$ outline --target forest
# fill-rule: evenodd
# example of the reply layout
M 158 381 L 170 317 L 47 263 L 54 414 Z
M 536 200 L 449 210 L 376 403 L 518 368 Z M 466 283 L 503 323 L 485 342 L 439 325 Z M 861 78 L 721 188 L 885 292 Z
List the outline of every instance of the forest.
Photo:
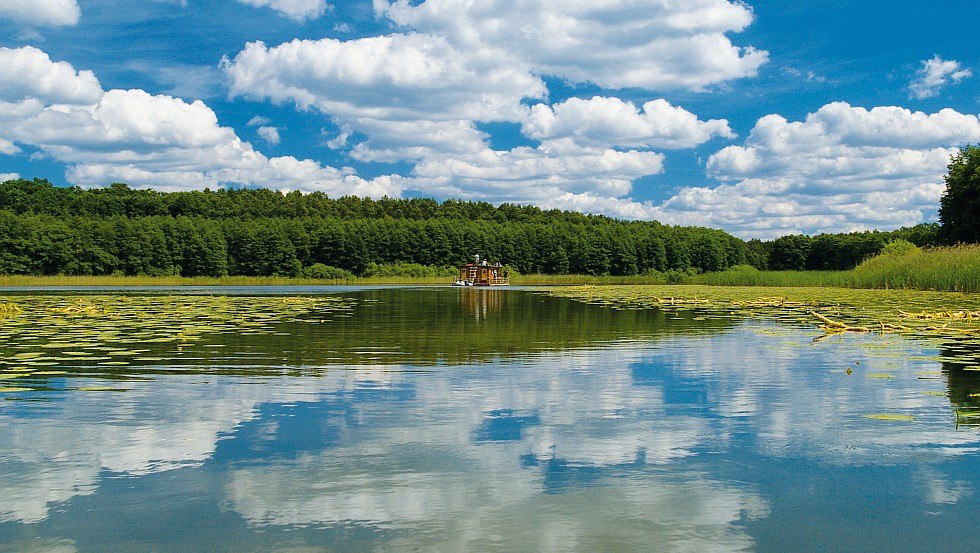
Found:
M 267 189 L 228 189 L 170 192 L 131 188 L 121 183 L 94 189 L 56 186 L 44 179 L 18 179 L 0 183 L 0 275 L 61 275 L 302 276 L 308 278 L 341 278 L 345 275 L 369 275 L 396 267 L 453 267 L 479 254 L 484 258 L 502 262 L 518 273 L 612 275 L 664 273 L 682 276 L 748 265 L 761 269 L 848 270 L 899 238 L 923 247 L 940 243 L 940 226 L 932 223 L 888 232 L 787 236 L 770 241 L 745 241 L 715 229 L 666 225 L 653 221 L 624 221 L 603 216 L 509 204 L 425 199 L 330 198 L 321 193 L 280 192 Z

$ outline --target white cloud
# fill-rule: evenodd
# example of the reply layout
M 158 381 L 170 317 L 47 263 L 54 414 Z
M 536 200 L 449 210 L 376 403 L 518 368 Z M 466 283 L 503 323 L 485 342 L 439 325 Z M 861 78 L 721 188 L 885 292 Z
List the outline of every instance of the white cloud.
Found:
M 959 61 L 951 60 L 944 60 L 937 55 L 929 60 L 923 60 L 921 68 L 917 72 L 916 77 L 909 83 L 910 98 L 921 99 L 937 96 L 942 87 L 949 83 L 955 84 L 965 78 L 972 76 L 972 71 L 968 69 L 963 69 Z
M 661 100 L 648 101 L 642 109 L 616 98 L 571 99 L 554 106 L 540 104 L 528 109 L 521 100 L 545 98 L 547 92 L 542 81 L 519 62 L 501 55 L 499 50 L 480 48 L 464 51 L 438 36 L 410 33 L 346 41 L 327 39 L 312 41 L 298 40 L 272 47 L 253 42 L 223 66 L 230 79 L 232 94 L 277 102 L 293 102 L 302 109 L 314 108 L 330 116 L 342 131 L 326 145 L 335 149 L 347 146 L 353 132 L 365 138 L 351 147 L 349 156 L 360 162 L 416 162 L 410 178 L 398 179 L 399 186 L 442 197 L 554 204 L 557 198 L 583 203 L 606 202 L 622 206 L 620 198 L 630 192 L 632 180 L 663 171 L 663 155 L 645 151 L 617 151 L 612 148 L 688 148 L 714 138 L 735 136 L 725 120 L 700 121 L 694 114 Z M 542 141 L 541 147 L 494 151 L 476 122 L 517 121 L 527 137 Z
M 330 39 L 293 41 L 269 48 L 262 42 L 249 43 L 232 61 L 224 60 L 223 67 L 230 79 L 230 94 L 259 100 L 268 99 L 276 103 L 293 102 L 302 109 L 314 107 L 328 115 L 386 120 L 454 120 L 517 121 L 525 110 L 519 103 L 522 98 L 542 98 L 546 92 L 544 84 L 525 69 L 504 64 L 495 52 L 480 50 L 465 52 L 456 49 L 441 37 L 413 33 L 373 37 L 348 41 Z
M 261 126 L 270 124 L 272 122 L 269 118 L 261 116 L 256 115 L 251 118 L 247 123 L 248 126 Z
M 618 199 L 630 193 L 633 180 L 643 176 L 660 173 L 663 169 L 663 154 L 633 150 L 622 152 L 604 148 L 582 149 L 573 152 L 556 152 L 544 147 L 534 148 L 520 147 L 507 151 L 496 151 L 486 148 L 473 155 L 443 157 L 424 160 L 416 165 L 412 179 L 405 182 L 404 186 L 439 196 L 501 202 L 530 203 L 545 207 L 566 207 L 575 202 L 586 211 L 598 211 L 589 208 L 606 201 L 606 206 L 621 203 Z
M 20 178 L 20 175 L 17 173 L 0 173 L 0 182 L 5 182 L 9 180 L 15 180 Z
M 711 156 L 707 164 L 709 173 L 724 183 L 716 188 L 692 187 L 683 189 L 649 214 L 672 223 L 711 225 L 747 236 L 769 237 L 794 232 L 842 231 L 895 228 L 919 223 L 934 217 L 944 185 L 942 176 L 957 145 L 980 140 L 980 122 L 976 116 L 945 109 L 931 115 L 898 107 L 877 107 L 870 110 L 842 103 L 831 103 L 808 115 L 804 122 L 790 122 L 777 114 L 761 117 L 743 146 L 730 146 Z
M 698 91 L 729 80 L 755 75 L 759 66 L 767 61 L 768 53 L 750 47 L 742 48 L 732 44 L 725 33 L 741 31 L 753 21 L 752 9 L 742 2 L 721 0 L 689 0 L 685 1 L 609 0 L 601 2 L 554 2 L 546 0 L 489 0 L 478 2 L 467 0 L 429 0 L 420 4 L 406 0 L 374 0 L 375 10 L 402 26 L 446 37 L 457 47 L 465 51 L 492 49 L 524 61 L 537 74 L 551 75 L 575 82 L 592 82 L 609 88 L 640 87 L 651 89 L 688 89 Z
M 49 27 L 70 26 L 77 24 L 80 18 L 81 12 L 76 0 L 4 0 L 0 5 L 0 19 L 8 19 L 29 25 Z
M 700 121 L 697 116 L 662 99 L 646 102 L 640 112 L 634 104 L 616 98 L 596 96 L 589 100 L 575 98 L 550 106 L 541 103 L 533 106 L 521 130 L 527 137 L 552 143 L 567 140 L 579 146 L 603 147 L 620 146 L 626 147 L 689 148 L 705 142 L 716 136 L 733 139 L 734 135 L 725 120 Z
M 0 154 L 5 154 L 10 155 L 18 153 L 21 151 L 14 143 L 10 141 L 0 137 Z
M 276 127 L 262 126 L 257 129 L 257 134 L 266 142 L 271 145 L 276 145 L 280 143 L 281 139 L 278 129 Z
M 366 135 L 368 139 L 355 145 L 350 152 L 351 157 L 359 161 L 393 162 L 404 160 L 416 161 L 446 159 L 453 156 L 470 156 L 480 154 L 487 149 L 486 141 L 487 135 L 477 130 L 473 121 L 459 120 L 437 121 L 423 120 L 393 121 L 367 118 L 345 119 L 347 128 L 352 127 L 362 134 Z
M 97 102 L 103 92 L 100 84 L 93 72 L 85 70 L 77 71 L 67 62 L 52 62 L 47 53 L 30 46 L 14 49 L 0 47 L 0 67 L 4 68 L 0 73 L 0 101 L 16 102 L 30 98 L 53 104 L 89 104 Z
M 326 146 L 331 149 L 338 149 L 346 147 L 347 144 L 353 132 L 352 128 L 348 125 L 343 125 L 337 135 L 333 138 L 325 142 Z
M 299 22 L 315 19 L 320 17 L 328 10 L 329 6 L 325 0 L 238 0 L 239 2 L 256 7 L 267 7 L 276 11 L 283 15 Z
M 228 185 L 256 185 L 282 189 L 321 190 L 332 194 L 399 195 L 392 178 L 380 178 L 369 182 L 343 171 L 311 161 L 288 157 L 268 158 L 240 139 L 231 128 L 220 126 L 215 113 L 201 101 L 190 103 L 165 95 L 151 95 L 141 90 L 111 90 L 103 92 L 91 71 L 76 72 L 67 62 L 54 63 L 41 51 L 29 47 L 18 50 L 0 50 L 0 56 L 14 60 L 15 73 L 4 72 L 0 80 L 0 140 L 35 146 L 45 154 L 68 165 L 67 177 L 75 184 L 100 185 L 114 181 L 173 189 Z

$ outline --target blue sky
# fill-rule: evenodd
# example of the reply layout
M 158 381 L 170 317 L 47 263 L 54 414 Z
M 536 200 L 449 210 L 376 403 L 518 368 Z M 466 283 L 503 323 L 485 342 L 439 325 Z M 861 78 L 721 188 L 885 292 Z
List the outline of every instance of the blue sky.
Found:
M 327 2 L 323 0 L 4 0 L 0 14 L 0 176 L 44 177 L 63 185 L 100 186 L 116 181 L 168 190 L 251 186 L 376 196 L 455 198 L 518 203 L 721 228 L 745 237 L 892 228 L 935 220 L 948 156 L 963 144 L 980 142 L 980 64 L 975 43 L 980 7 L 976 2 L 803 2 L 703 0 L 609 0 L 579 3 L 538 0 L 364 0 Z

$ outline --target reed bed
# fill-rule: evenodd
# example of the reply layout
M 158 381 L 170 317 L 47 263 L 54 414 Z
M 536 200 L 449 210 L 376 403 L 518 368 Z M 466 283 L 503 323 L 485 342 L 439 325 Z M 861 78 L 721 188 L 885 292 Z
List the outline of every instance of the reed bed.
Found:
M 980 245 L 963 245 L 952 247 L 926 249 L 898 254 L 884 254 L 869 259 L 851 271 L 759 271 L 750 267 L 743 266 L 720 272 L 692 276 L 683 280 L 683 284 L 724 286 L 801 287 L 825 287 L 869 289 L 923 290 L 973 293 L 980 292 Z
M 850 287 L 861 288 L 906 289 L 949 291 L 973 293 L 980 292 L 980 245 L 962 245 L 957 247 L 936 248 L 903 255 L 882 255 L 869 259 L 850 272 Z
M 726 271 L 707 273 L 689 277 L 682 284 L 720 286 L 782 287 L 850 287 L 849 271 L 760 271 L 751 267 L 741 266 Z

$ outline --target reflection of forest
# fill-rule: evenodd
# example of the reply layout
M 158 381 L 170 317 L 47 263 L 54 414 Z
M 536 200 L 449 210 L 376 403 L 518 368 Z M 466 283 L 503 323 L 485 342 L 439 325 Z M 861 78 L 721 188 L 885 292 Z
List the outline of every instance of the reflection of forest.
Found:
M 286 352 L 289 365 L 378 364 L 413 364 L 420 365 L 469 363 L 571 348 L 592 347 L 614 341 L 651 338 L 657 335 L 715 331 L 730 328 L 734 323 L 725 319 L 696 320 L 693 313 L 665 313 L 654 310 L 614 310 L 518 290 L 458 288 L 454 289 L 382 289 L 352 293 L 358 302 L 350 317 L 339 317 L 322 325 L 298 322 L 284 323 L 278 335 L 253 337 L 263 342 L 267 351 Z M 242 337 L 227 336 L 228 348 L 260 345 Z
M 980 425 L 980 370 L 971 370 L 971 366 L 975 369 L 976 365 L 968 365 L 960 363 L 944 362 L 941 369 L 946 379 L 950 403 L 957 414 L 957 425 Z M 941 349 L 941 357 L 963 356 L 963 346 L 956 346 L 954 350 Z M 980 355 L 980 348 L 975 348 L 975 358 Z
M 514 289 L 440 288 L 387 288 L 344 293 L 357 302 L 350 312 L 326 314 L 322 320 L 315 314 L 273 324 L 272 331 L 264 334 L 220 333 L 204 336 L 203 340 L 182 345 L 179 352 L 155 351 L 145 354 L 164 358 L 164 362 L 143 363 L 138 360 L 124 369 L 98 371 L 105 373 L 188 371 L 235 373 L 261 373 L 271 368 L 308 372 L 319 367 L 342 365 L 428 365 L 485 362 L 504 357 L 516 357 L 548 351 L 599 346 L 613 341 L 647 339 L 666 334 L 703 333 L 729 329 L 735 324 L 728 319 L 703 319 L 692 313 L 666 313 L 655 310 L 616 310 Z

